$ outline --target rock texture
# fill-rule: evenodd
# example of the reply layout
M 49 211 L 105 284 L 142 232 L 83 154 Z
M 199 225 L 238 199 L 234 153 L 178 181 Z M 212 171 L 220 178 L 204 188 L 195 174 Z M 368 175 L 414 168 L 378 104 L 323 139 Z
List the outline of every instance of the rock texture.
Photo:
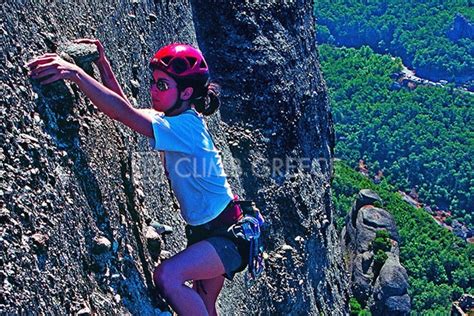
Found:
M 405 269 L 401 265 L 399 261 L 399 245 L 400 238 L 396 228 L 394 218 L 386 211 L 373 205 L 382 202 L 379 196 L 371 190 L 361 190 L 351 210 L 346 219 L 346 224 L 342 232 L 343 246 L 348 268 L 351 273 L 351 285 L 352 295 L 364 306 L 368 306 L 374 315 L 408 315 L 411 309 L 410 298 L 407 293 L 408 287 L 408 276 Z M 386 230 L 389 236 L 390 246 L 386 253 L 387 257 L 381 266 L 375 259 L 373 243 L 377 230 Z
M 90 5 L 86 2 L 9 1 L 2 6 L 1 41 L 4 49 L 1 61 L 1 179 L 0 196 L 2 287 L 1 310 L 7 313 L 84 314 L 126 314 L 155 315 L 167 308 L 154 289 L 151 275 L 159 250 L 165 257 L 184 248 L 183 224 L 157 154 L 149 150 L 148 141 L 98 112 L 73 84 L 59 82 L 44 88 L 29 80 L 23 64 L 32 57 L 47 52 L 66 52 L 79 58 L 76 62 L 89 69 L 94 52 L 75 48 L 68 41 L 81 37 L 97 37 L 102 41 L 116 74 L 131 102 L 139 107 L 149 107 L 147 59 L 163 44 L 178 40 L 199 45 L 206 55 L 214 77 L 223 85 L 222 112 L 208 121 L 218 147 L 222 150 L 234 191 L 244 197 L 256 200 L 269 225 L 263 235 L 269 257 L 266 274 L 254 284 L 245 284 L 242 274 L 226 287 L 219 300 L 219 310 L 224 315 L 278 314 L 347 314 L 347 284 L 332 218 L 330 191 L 334 136 L 326 88 L 319 69 L 311 1 L 260 4 L 233 2 L 217 4 L 213 2 L 133 1 L 128 2 L 108 0 Z M 147 227 L 152 219 L 173 227 L 174 233 L 156 237 Z M 277 168 L 272 162 L 288 158 L 294 164 L 304 158 L 305 163 Z

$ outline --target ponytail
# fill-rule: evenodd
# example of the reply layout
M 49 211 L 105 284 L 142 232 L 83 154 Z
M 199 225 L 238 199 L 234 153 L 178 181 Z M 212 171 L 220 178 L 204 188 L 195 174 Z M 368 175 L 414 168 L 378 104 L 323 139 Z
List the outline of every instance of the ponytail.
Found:
M 204 93 L 198 97 L 192 100 L 193 105 L 194 104 L 196 111 L 206 116 L 212 115 L 217 111 L 220 106 L 220 87 L 217 83 L 211 83 L 205 86 Z

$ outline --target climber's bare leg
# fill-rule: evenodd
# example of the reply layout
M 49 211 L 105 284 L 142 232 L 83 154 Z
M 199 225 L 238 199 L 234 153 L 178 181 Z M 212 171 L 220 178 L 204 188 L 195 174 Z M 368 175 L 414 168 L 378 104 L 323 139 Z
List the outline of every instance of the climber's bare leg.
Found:
M 223 286 L 225 278 L 222 275 L 212 279 L 195 281 L 193 283 L 193 289 L 195 289 L 201 297 L 205 305 L 210 316 L 217 316 L 216 303 L 219 294 Z
M 220 258 L 215 249 L 210 243 L 204 240 L 193 245 L 169 259 L 165 261 L 155 269 L 154 276 L 155 284 L 168 302 L 177 313 L 182 316 L 191 315 L 209 315 L 203 299 L 197 292 L 184 284 L 187 280 L 205 280 L 214 279 L 224 274 L 225 270 Z

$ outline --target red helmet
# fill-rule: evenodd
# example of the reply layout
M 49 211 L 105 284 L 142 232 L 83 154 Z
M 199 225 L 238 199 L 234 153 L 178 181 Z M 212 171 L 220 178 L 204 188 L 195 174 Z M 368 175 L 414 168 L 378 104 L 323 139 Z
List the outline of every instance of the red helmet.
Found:
M 150 62 L 150 67 L 153 69 L 159 69 L 178 79 L 193 76 L 200 76 L 209 77 L 209 71 L 208 66 L 200 50 L 186 44 L 173 43 L 162 48 L 156 52 Z

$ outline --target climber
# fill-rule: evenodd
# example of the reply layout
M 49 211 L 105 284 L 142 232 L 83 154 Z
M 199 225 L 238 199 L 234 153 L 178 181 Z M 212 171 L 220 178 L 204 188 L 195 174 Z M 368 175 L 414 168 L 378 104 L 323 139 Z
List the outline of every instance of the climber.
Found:
M 179 315 L 216 315 L 216 300 L 222 288 L 225 278 L 232 279 L 235 273 L 243 270 L 249 262 L 249 250 L 253 259 L 257 250 L 252 251 L 249 240 L 258 240 L 259 231 L 245 228 L 261 224 L 261 217 L 258 222 L 249 220 L 245 223 L 239 222 L 245 217 L 230 187 L 223 169 L 221 158 L 207 129 L 203 117 L 215 113 L 220 105 L 218 85 L 210 81 L 208 66 L 201 52 L 192 46 L 184 44 L 172 44 L 159 49 L 149 63 L 152 77 L 150 89 L 152 109 L 138 109 L 133 107 L 121 89 L 105 56 L 103 47 L 98 40 L 82 39 L 75 42 L 97 45 L 100 57 L 96 62 L 101 75 L 102 85 L 77 66 L 62 59 L 57 54 L 45 54 L 30 61 L 27 65 L 30 69 L 30 76 L 44 84 L 64 79 L 74 82 L 90 99 L 97 108 L 111 118 L 120 122 L 149 138 L 151 146 L 163 154 L 165 170 L 180 206 L 182 216 L 186 222 L 187 248 L 161 263 L 154 271 L 154 282 L 162 295 Z M 240 239 L 237 234 L 230 236 L 216 233 L 243 226 L 240 232 Z M 193 280 L 193 289 L 189 288 L 184 282 Z

